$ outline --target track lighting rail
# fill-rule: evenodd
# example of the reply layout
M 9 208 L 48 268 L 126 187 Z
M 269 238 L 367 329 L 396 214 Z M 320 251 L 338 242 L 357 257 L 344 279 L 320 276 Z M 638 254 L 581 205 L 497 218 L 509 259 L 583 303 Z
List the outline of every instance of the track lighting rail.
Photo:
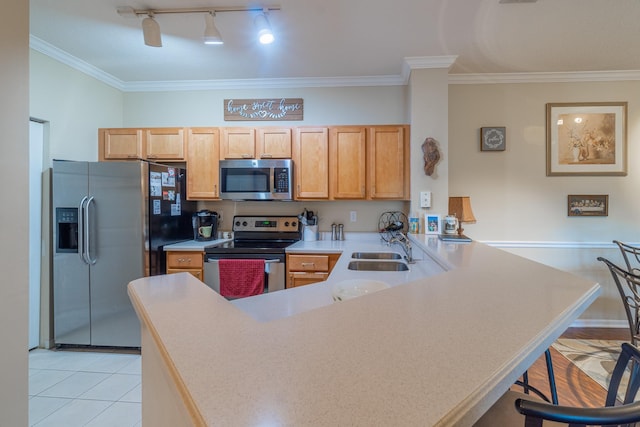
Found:
M 282 8 L 277 5 L 272 5 L 268 6 L 263 6 L 241 7 L 237 6 L 227 7 L 220 6 L 212 7 L 190 8 L 160 9 L 135 9 L 132 7 L 119 7 L 117 10 L 118 14 L 125 16 L 135 16 L 167 14 L 194 13 L 209 13 L 232 12 L 249 12 L 253 11 L 257 12 L 278 11 Z

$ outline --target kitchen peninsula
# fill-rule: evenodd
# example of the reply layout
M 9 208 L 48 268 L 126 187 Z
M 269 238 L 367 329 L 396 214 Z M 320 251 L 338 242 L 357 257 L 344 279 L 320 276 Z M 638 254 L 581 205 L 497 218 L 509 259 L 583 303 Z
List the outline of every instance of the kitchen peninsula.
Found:
M 259 321 L 246 303 L 231 303 L 187 273 L 142 278 L 129 284 L 129 293 L 142 324 L 143 424 L 158 426 L 206 426 L 223 425 L 246 426 L 332 426 L 336 425 L 471 426 L 492 404 L 596 298 L 600 291 L 600 285 L 477 242 L 467 244 L 445 243 L 431 236 L 411 236 L 414 247 L 424 258 L 411 266 L 411 271 L 438 265 L 423 278 L 410 277 L 406 283 L 393 283 L 391 288 L 346 301 L 311 304 L 304 311 L 299 304 L 286 313 L 288 295 L 298 294 L 296 301 L 303 301 L 304 293 L 314 295 L 320 287 L 329 288 L 335 281 L 358 275 L 347 268 L 350 251 L 371 244 L 349 241 L 327 281 L 257 297 L 281 313 Z M 304 243 L 294 250 L 336 251 L 330 242 Z M 378 272 L 366 272 L 367 277 L 384 280 Z

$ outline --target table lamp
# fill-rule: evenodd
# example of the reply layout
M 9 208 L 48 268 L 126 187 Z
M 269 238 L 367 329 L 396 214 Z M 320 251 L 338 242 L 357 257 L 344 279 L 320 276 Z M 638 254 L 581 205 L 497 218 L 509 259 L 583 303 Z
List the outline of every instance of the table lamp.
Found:
M 449 215 L 455 215 L 459 222 L 458 227 L 458 235 L 462 237 L 463 230 L 462 223 L 477 223 L 471 208 L 470 197 L 468 196 L 463 196 L 461 197 L 449 197 Z

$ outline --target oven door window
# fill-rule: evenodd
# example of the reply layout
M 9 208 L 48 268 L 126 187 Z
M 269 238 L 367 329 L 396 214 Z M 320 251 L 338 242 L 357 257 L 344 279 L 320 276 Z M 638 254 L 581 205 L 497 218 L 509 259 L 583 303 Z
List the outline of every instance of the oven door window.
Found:
M 234 193 L 267 193 L 271 192 L 270 181 L 271 168 L 224 168 L 222 171 L 222 191 Z

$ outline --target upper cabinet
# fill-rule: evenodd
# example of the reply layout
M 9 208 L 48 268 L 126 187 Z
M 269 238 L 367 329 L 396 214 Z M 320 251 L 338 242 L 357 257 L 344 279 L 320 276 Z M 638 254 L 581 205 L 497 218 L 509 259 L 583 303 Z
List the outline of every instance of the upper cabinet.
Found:
M 221 158 L 226 159 L 252 159 L 256 157 L 255 142 L 255 128 L 249 128 L 240 127 L 229 128 L 228 127 L 221 130 Z
M 98 133 L 99 147 L 99 161 L 112 160 L 132 160 L 143 159 L 143 133 L 142 129 L 136 129 L 119 128 L 115 129 L 99 129 Z
M 186 149 L 186 137 L 184 128 L 153 128 L 151 129 L 145 129 L 146 147 L 146 159 L 157 161 L 184 161 Z
M 256 152 L 258 158 L 272 159 L 288 159 L 292 157 L 292 137 L 291 128 L 258 128 L 256 138 Z
M 187 200 L 215 200 L 219 198 L 219 187 L 220 131 L 216 128 L 189 128 L 187 131 L 187 156 L 186 160 L 187 172 Z
M 329 199 L 329 147 L 328 128 L 324 127 L 300 127 L 295 129 L 295 135 L 293 147 L 295 198 L 300 200 L 309 199 Z
M 167 162 L 174 161 L 185 161 L 186 138 L 184 128 L 117 128 L 115 129 L 99 129 L 99 160 L 135 160 L 142 159 Z
M 149 160 L 161 162 L 185 162 L 188 170 L 187 196 L 188 200 L 219 200 L 219 163 L 221 159 L 283 159 L 292 158 L 294 162 L 294 199 L 299 200 L 410 200 L 409 125 L 367 125 L 361 126 L 237 127 L 167 128 L 139 128 L 99 129 L 99 160 Z
M 258 128 L 232 127 L 234 128 L 221 128 L 221 158 L 226 159 L 253 159 L 257 158 L 270 159 L 288 159 L 292 157 L 292 135 L 291 128 L 270 127 Z
M 341 126 L 329 128 L 329 149 L 330 193 L 332 199 L 365 199 L 366 195 L 366 127 L 355 127 Z
M 408 199 L 410 191 L 409 187 L 410 179 L 409 152 L 409 126 L 378 126 L 368 128 L 367 145 L 368 156 L 367 165 L 368 199 Z

